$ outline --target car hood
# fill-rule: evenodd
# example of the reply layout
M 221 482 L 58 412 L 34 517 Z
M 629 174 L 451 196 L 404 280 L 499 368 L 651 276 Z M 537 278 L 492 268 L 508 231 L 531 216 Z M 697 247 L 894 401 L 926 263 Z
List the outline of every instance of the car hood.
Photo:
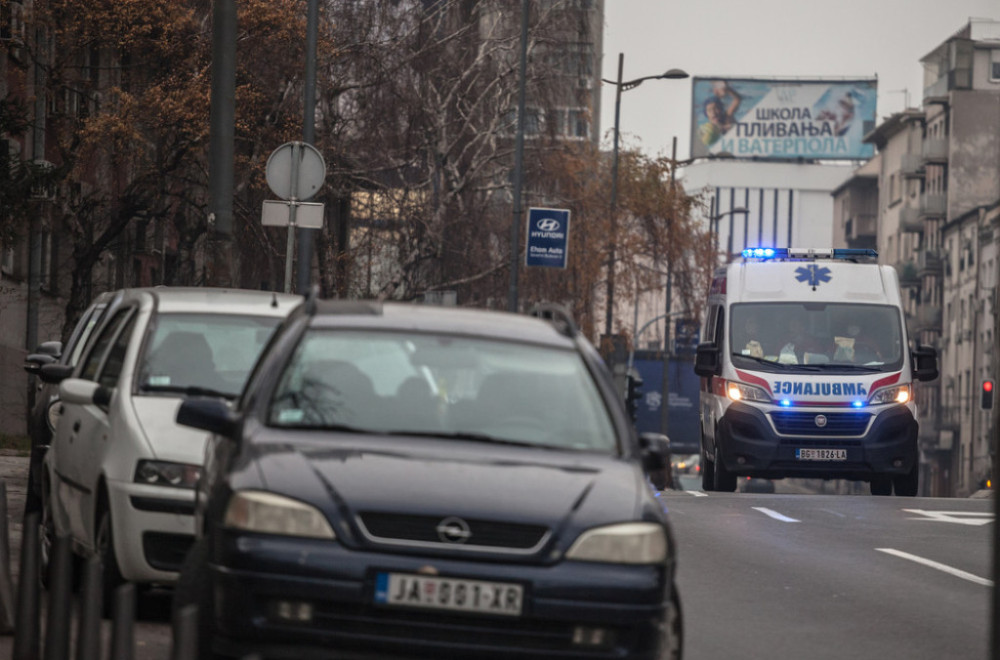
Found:
M 422 446 L 415 448 L 415 442 L 379 443 L 373 448 L 371 438 L 360 438 L 357 444 L 292 445 L 272 444 L 260 446 L 256 461 L 267 489 L 310 502 L 327 512 L 331 520 L 355 519 L 364 512 L 387 512 L 406 515 L 450 516 L 543 525 L 556 530 L 567 527 L 577 529 L 638 519 L 643 497 L 651 494 L 638 465 L 618 457 L 517 447 L 488 447 L 480 443 L 416 441 Z
M 183 399 L 178 397 L 143 396 L 145 397 L 133 397 L 132 402 L 137 421 L 145 437 L 155 459 L 201 465 L 204 461 L 204 449 L 208 436 L 206 432 L 177 424 L 176 415 Z

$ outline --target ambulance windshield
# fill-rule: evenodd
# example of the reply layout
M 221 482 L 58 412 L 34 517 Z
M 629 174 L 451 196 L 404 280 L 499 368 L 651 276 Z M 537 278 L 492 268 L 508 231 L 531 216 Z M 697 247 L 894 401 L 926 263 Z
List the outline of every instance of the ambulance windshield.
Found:
M 808 364 L 812 371 L 819 365 L 824 369 L 890 371 L 902 367 L 904 344 L 899 310 L 891 306 L 844 303 L 767 302 L 734 304 L 731 308 L 729 337 L 733 362 L 748 367 L 772 364 L 778 369 Z

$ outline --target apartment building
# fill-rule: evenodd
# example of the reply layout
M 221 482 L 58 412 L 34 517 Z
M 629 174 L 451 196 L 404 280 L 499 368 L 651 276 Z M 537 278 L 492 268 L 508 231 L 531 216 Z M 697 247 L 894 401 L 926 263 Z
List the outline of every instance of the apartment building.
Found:
M 834 192 L 836 235 L 839 245 L 876 244 L 881 262 L 896 266 L 904 292 L 907 324 L 917 343 L 933 346 L 939 351 L 941 374 L 937 381 L 919 384 L 916 394 L 921 416 L 922 494 L 936 496 L 965 496 L 978 489 L 990 472 L 992 413 L 980 409 L 980 388 L 984 379 L 997 379 L 994 353 L 998 259 L 997 247 L 1000 198 L 1000 21 L 973 19 L 920 60 L 926 76 L 921 108 L 911 108 L 888 117 L 864 138 L 876 146 L 878 154 Z M 871 207 L 872 173 L 877 173 L 877 220 L 874 225 L 863 221 Z

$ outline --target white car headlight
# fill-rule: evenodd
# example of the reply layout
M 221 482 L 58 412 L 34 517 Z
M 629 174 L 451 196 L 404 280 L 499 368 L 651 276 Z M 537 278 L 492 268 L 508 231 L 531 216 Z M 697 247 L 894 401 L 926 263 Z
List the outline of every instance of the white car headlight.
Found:
M 869 401 L 871 405 L 898 403 L 906 403 L 912 398 L 911 385 L 907 383 L 905 384 L 881 388 L 871 394 Z
M 191 489 L 195 488 L 200 477 L 202 468 L 198 465 L 164 461 L 142 460 L 138 462 L 134 478 L 135 483 Z
M 738 401 L 740 400 L 755 401 L 770 403 L 772 398 L 763 388 L 738 381 L 728 380 L 725 384 L 727 394 L 730 399 Z
M 224 525 L 228 528 L 270 534 L 329 539 L 336 539 L 334 531 L 323 514 L 313 506 L 287 497 L 271 493 L 258 491 L 240 491 L 233 494 L 229 501 L 224 519 Z
M 664 562 L 667 556 L 667 538 L 663 527 L 655 523 L 636 522 L 618 524 L 592 529 L 582 533 L 566 554 L 567 559 L 598 562 L 626 564 L 656 564 Z

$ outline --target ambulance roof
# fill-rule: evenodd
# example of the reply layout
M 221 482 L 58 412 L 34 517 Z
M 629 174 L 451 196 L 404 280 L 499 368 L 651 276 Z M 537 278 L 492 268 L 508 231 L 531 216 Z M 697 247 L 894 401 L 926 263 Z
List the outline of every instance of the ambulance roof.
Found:
M 740 302 L 798 301 L 811 302 L 849 302 L 867 304 L 888 304 L 897 306 L 901 304 L 897 273 L 891 266 L 881 266 L 874 262 L 864 263 L 854 259 L 819 257 L 794 258 L 787 257 L 778 259 L 747 259 L 729 264 L 727 268 L 726 292 L 729 303 Z

